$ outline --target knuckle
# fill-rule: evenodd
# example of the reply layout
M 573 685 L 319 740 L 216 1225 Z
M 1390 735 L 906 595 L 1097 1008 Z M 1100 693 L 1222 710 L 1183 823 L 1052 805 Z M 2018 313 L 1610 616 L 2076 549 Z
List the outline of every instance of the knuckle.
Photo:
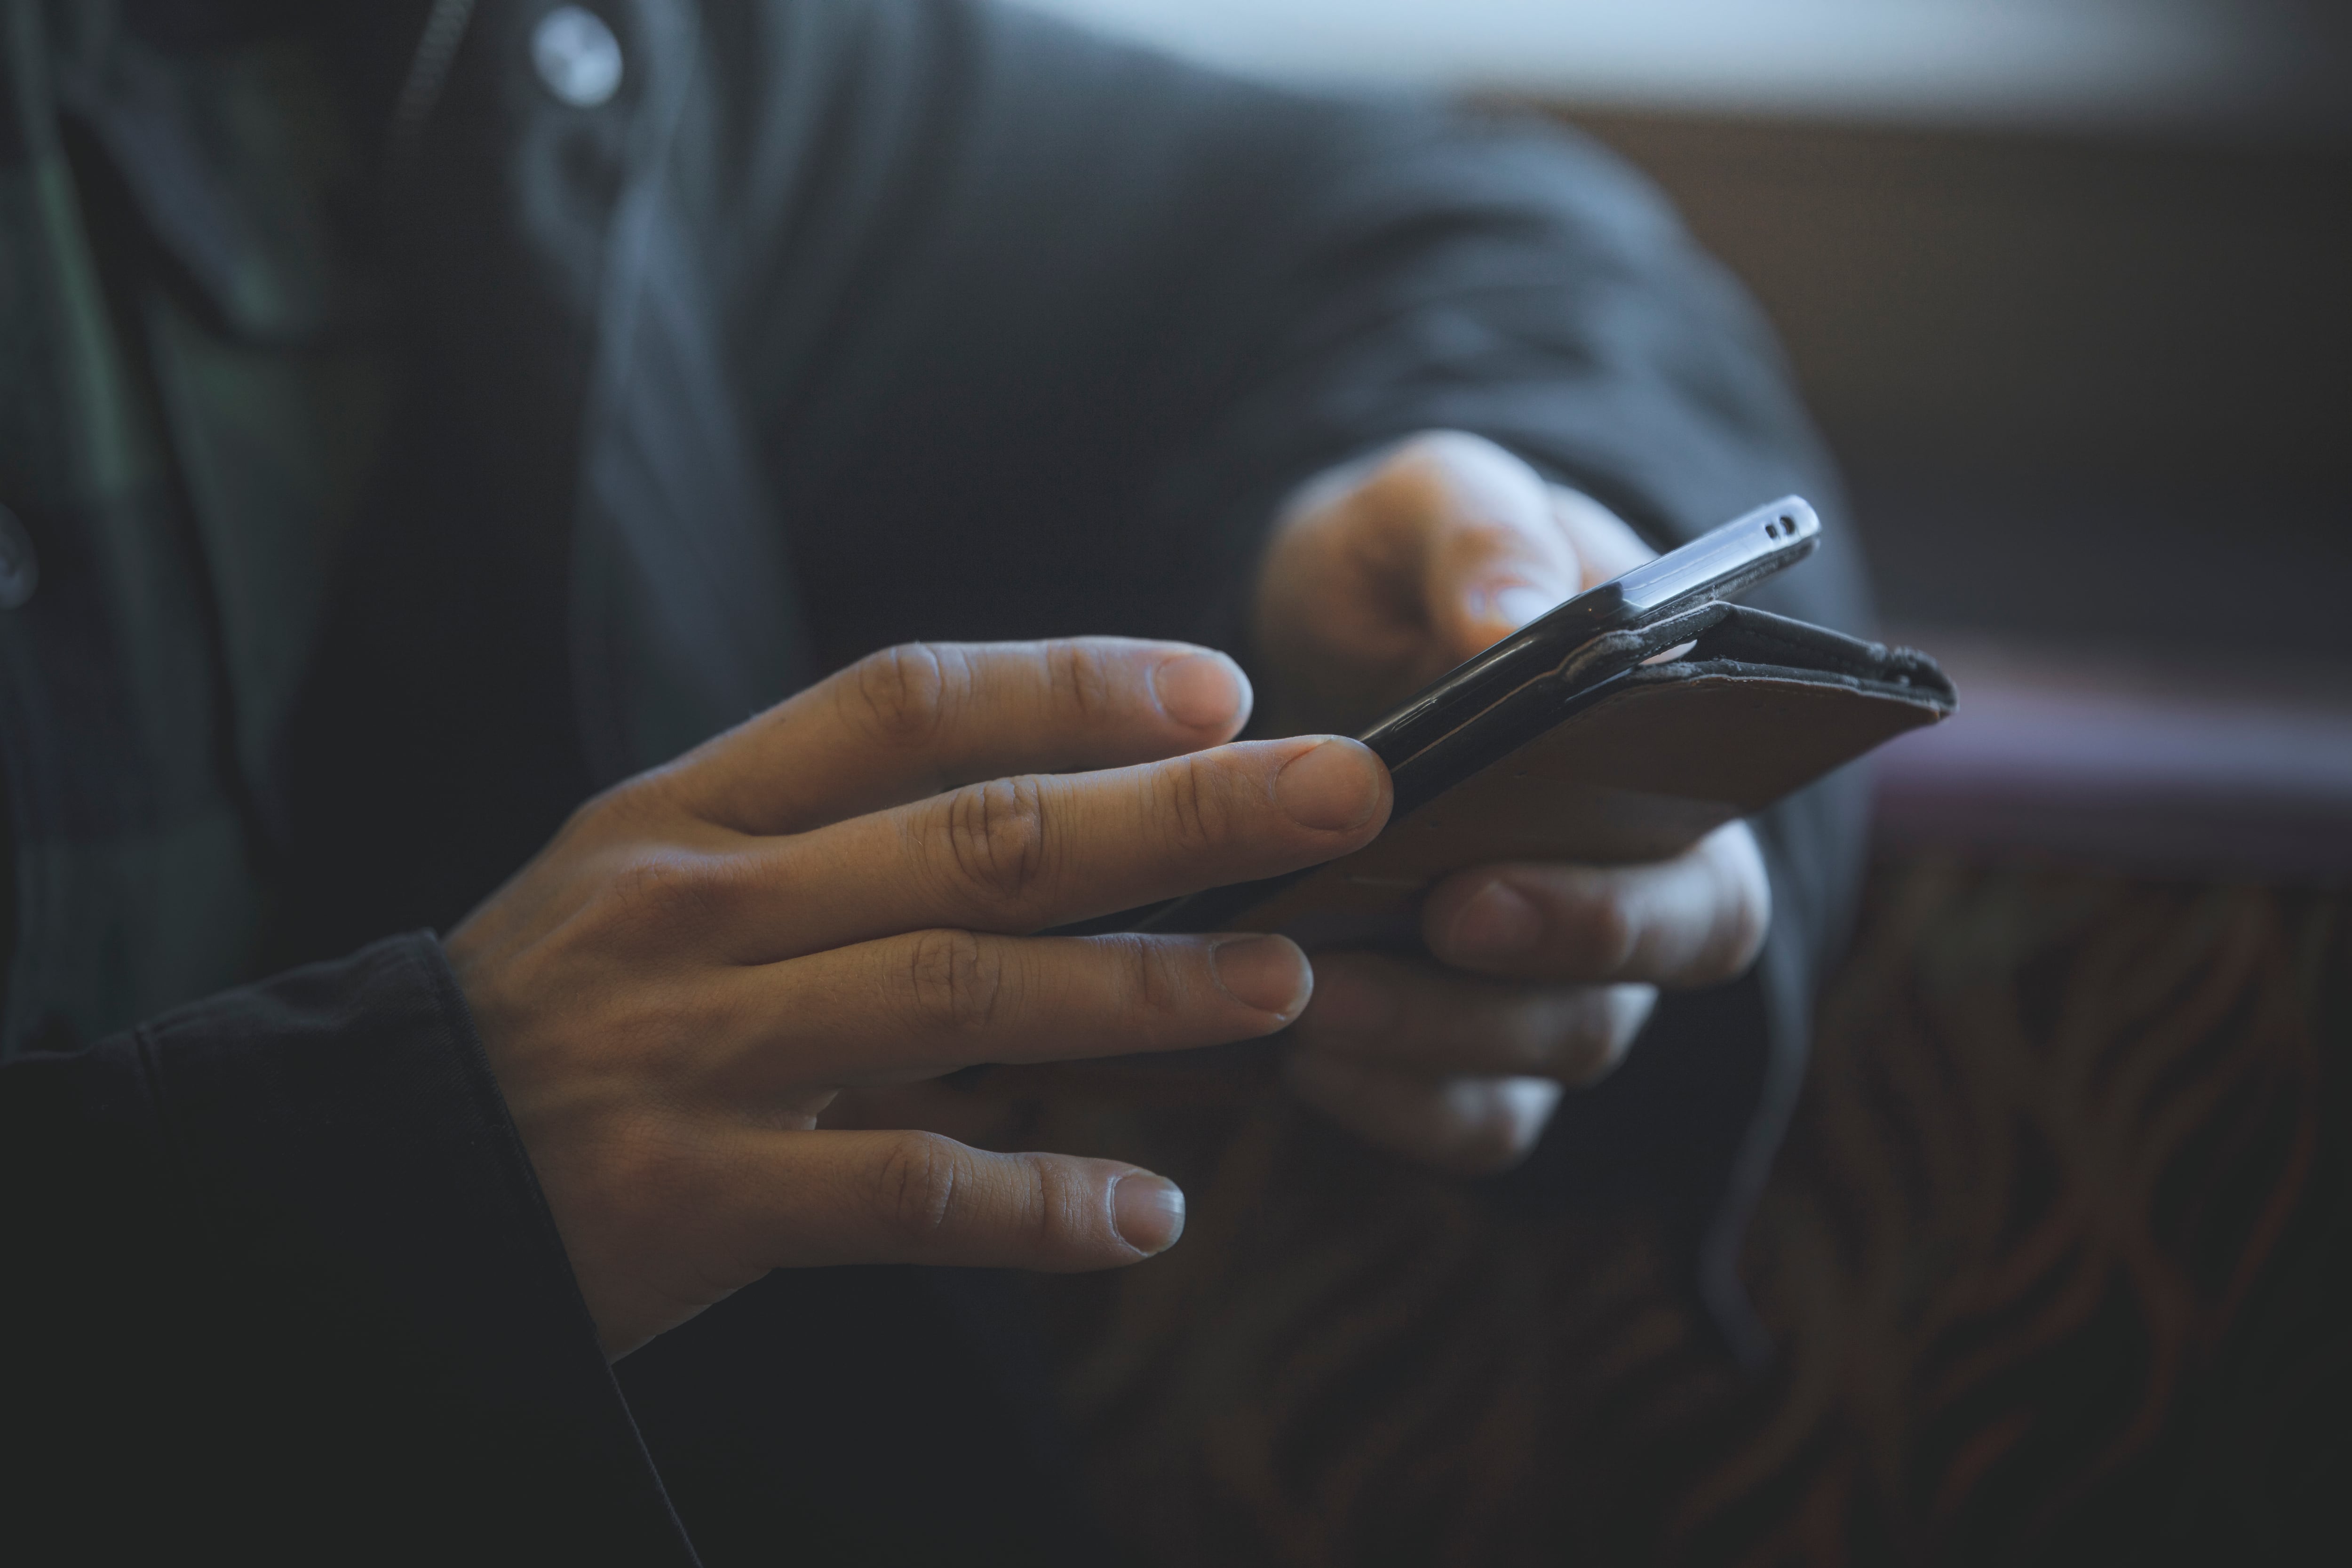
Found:
M 1045 879 L 1047 867 L 1047 817 L 1045 781 L 1034 775 L 1024 775 L 962 788 L 947 797 L 941 819 L 947 858 L 964 885 L 992 905 L 1018 905 L 1032 898 Z
M 908 987 L 918 1012 L 958 1033 L 982 1033 L 996 1021 L 1004 994 L 1004 968 L 1000 952 L 968 931 L 937 930 L 916 933 L 909 952 Z
M 1144 1026 L 1146 1035 L 1155 1036 L 1160 1032 L 1155 1026 L 1172 1022 L 1181 1016 L 1193 992 L 1174 952 L 1168 945 L 1132 934 L 1107 939 L 1111 951 L 1124 969 L 1126 1012 L 1138 1020 L 1150 1020 Z
M 877 1223 L 908 1249 L 919 1249 L 950 1229 L 963 1180 L 962 1163 L 955 1147 L 940 1136 L 910 1131 L 898 1136 L 877 1169 L 874 1200 Z
M 618 782 L 573 806 L 541 854 L 550 859 L 559 848 L 576 850 L 593 847 L 608 852 L 617 847 L 656 839 L 675 830 L 681 811 L 676 763 Z
M 1055 710 L 1067 719 L 1083 723 L 1101 721 L 1109 715 L 1114 706 L 1118 677 L 1112 659 L 1096 644 L 1080 640 L 1064 640 L 1048 643 L 1045 649 L 1045 670 L 1048 689 Z
M 557 843 L 593 833 L 604 824 L 645 813 L 648 805 L 647 796 L 657 795 L 659 773 L 632 776 L 594 794 L 572 808 L 556 835 Z
M 954 673 L 962 662 L 940 646 L 919 642 L 896 646 L 867 656 L 853 667 L 843 688 L 864 728 L 877 738 L 898 744 L 919 744 L 935 738 L 944 722 L 950 707 Z
M 628 857 L 610 880 L 607 903 L 615 920 L 640 930 L 700 929 L 727 916 L 729 879 L 706 857 L 680 850 L 642 850 Z
M 1018 1165 L 1025 1188 L 1026 1212 L 1021 1216 L 1024 1238 L 1040 1262 L 1084 1255 L 1103 1226 L 1090 1218 L 1103 1210 L 1095 1187 L 1063 1162 L 1035 1155 L 1023 1155 Z
M 1194 752 L 1174 760 L 1159 770 L 1155 779 L 1156 813 L 1171 847 L 1187 854 L 1204 853 L 1218 847 L 1228 837 L 1232 825 L 1230 805 L 1218 771 L 1206 756 Z

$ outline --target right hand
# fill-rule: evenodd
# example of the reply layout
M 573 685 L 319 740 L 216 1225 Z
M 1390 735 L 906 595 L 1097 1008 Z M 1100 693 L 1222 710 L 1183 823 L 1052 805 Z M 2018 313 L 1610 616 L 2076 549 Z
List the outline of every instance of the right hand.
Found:
M 977 1062 L 1031 1062 L 1217 1044 L 1276 1032 L 1307 1005 L 1312 973 L 1298 948 L 1278 936 L 1032 936 L 1068 921 L 1328 860 L 1371 839 L 1391 804 L 1386 770 L 1356 742 L 1328 736 L 1223 745 L 1248 717 L 1249 686 L 1229 659 L 1182 645 L 1091 639 L 1045 644 L 902 647 L 874 656 L 665 766 L 585 804 L 542 852 L 447 937 L 447 952 L 608 1354 L 616 1358 L 776 1267 L 913 1262 L 1079 1271 L 1129 1264 L 1171 1246 L 1182 1227 L 1183 1198 L 1171 1183 L 1127 1164 L 1047 1153 L 992 1154 L 923 1131 L 817 1130 L 815 1121 L 839 1089 L 932 1078 Z

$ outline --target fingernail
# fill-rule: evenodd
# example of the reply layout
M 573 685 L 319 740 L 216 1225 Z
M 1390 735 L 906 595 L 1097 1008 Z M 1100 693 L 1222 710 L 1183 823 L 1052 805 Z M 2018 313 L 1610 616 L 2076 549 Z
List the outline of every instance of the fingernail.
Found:
M 1153 689 L 1164 713 L 1181 724 L 1192 729 L 1222 729 L 1231 725 L 1243 704 L 1247 688 L 1246 679 L 1232 660 L 1214 653 L 1197 653 L 1164 661 L 1152 673 Z
M 1522 583 L 1507 583 L 1495 585 L 1475 600 L 1482 618 L 1504 624 L 1515 629 L 1524 626 L 1549 611 L 1561 602 L 1562 595 Z
M 1360 744 L 1329 739 L 1296 756 L 1278 773 L 1275 784 L 1276 801 L 1301 826 L 1323 831 L 1339 831 L 1361 826 L 1380 808 L 1381 791 L 1377 762 Z
M 1531 901 L 1509 885 L 1499 881 L 1487 884 L 1455 913 L 1447 932 L 1447 956 L 1463 960 L 1501 960 L 1523 954 L 1534 946 L 1540 933 L 1540 915 Z
M 1149 1256 L 1164 1251 L 1180 1238 L 1185 1224 L 1186 1205 L 1183 1193 L 1174 1184 L 1149 1173 L 1136 1172 L 1118 1178 L 1112 1192 L 1114 1224 L 1121 1240 Z
M 1212 966 L 1220 986 L 1246 1005 L 1289 1019 L 1304 1006 L 1312 988 L 1312 973 L 1298 947 L 1283 938 L 1272 936 L 1244 936 L 1220 942 L 1212 949 Z

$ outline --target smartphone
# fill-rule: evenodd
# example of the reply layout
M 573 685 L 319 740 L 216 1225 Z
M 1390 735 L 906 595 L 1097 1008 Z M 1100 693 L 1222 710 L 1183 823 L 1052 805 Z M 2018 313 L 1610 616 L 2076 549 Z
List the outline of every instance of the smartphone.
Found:
M 1645 564 L 1570 599 L 1419 691 L 1357 736 L 1390 768 L 1396 796 L 1385 838 L 1415 813 L 1617 691 L 1642 667 L 1707 619 L 1705 610 L 1810 556 L 1818 546 L 1821 522 L 1806 500 L 1790 495 L 1745 514 Z M 1277 905 L 1285 889 L 1326 868 L 1310 868 L 1289 876 L 1206 890 L 1163 906 L 1136 924 L 1145 930 L 1289 929 L 1243 921 L 1255 910 Z M 1350 879 L 1370 893 L 1384 886 L 1381 878 L 1359 876 Z

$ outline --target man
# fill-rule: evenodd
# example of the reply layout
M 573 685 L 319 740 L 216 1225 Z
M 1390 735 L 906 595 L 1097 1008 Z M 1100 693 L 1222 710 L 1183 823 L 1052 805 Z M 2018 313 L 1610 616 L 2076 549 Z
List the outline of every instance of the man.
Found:
M 934 1276 L 861 1273 L 852 1312 L 751 1282 L 824 1264 L 1114 1268 L 1175 1244 L 1182 1194 L 1120 1163 L 974 1150 L 923 1130 L 822 1128 L 839 1094 L 989 1063 L 1181 1048 L 1290 1029 L 1294 1092 L 1380 1147 L 1469 1174 L 1514 1164 L 1555 1124 L 1525 1184 L 1578 1202 L 1580 1168 L 1643 1166 L 1692 1240 L 1700 1286 L 1739 1334 L 1727 1250 L 1792 1089 L 1813 960 L 1834 935 L 1854 862 L 1851 792 L 1819 790 L 1654 868 L 1474 868 L 1428 900 L 1428 961 L 1302 952 L 1283 939 L 1037 935 L 1069 921 L 1343 854 L 1385 820 L 1385 774 L 1343 731 L 1563 595 L 1775 493 L 1833 498 L 1763 328 L 1638 182 L 1557 135 L 1239 84 L 966 0 L 489 0 L 320 7 L 232 0 L 5 1 L 4 707 L 16 910 L 5 1040 L 12 1530 L 63 1532 L 68 1558 L 220 1540 L 248 1558 L 692 1561 L 663 1468 L 730 1397 L 843 1465 L 840 1494 L 752 1515 L 763 1552 L 836 1561 L 891 1535 L 888 1499 L 994 1471 L 1013 1424 L 906 1303 Z M 759 1387 L 732 1354 L 625 1396 L 611 1363 L 739 1291 L 720 1310 L 774 1357 Z M 1841 529 L 1822 559 L 1762 597 L 1822 620 L 1860 616 L 1857 562 Z M 1074 1514 L 1016 1465 L 971 1494 Z M 1570 1112 L 1560 1094 L 1605 1072 L 1648 1026 L 1637 1068 Z M 904 1425 L 869 1444 L 861 1389 Z M 1261 690 L 1271 738 L 1235 742 Z

